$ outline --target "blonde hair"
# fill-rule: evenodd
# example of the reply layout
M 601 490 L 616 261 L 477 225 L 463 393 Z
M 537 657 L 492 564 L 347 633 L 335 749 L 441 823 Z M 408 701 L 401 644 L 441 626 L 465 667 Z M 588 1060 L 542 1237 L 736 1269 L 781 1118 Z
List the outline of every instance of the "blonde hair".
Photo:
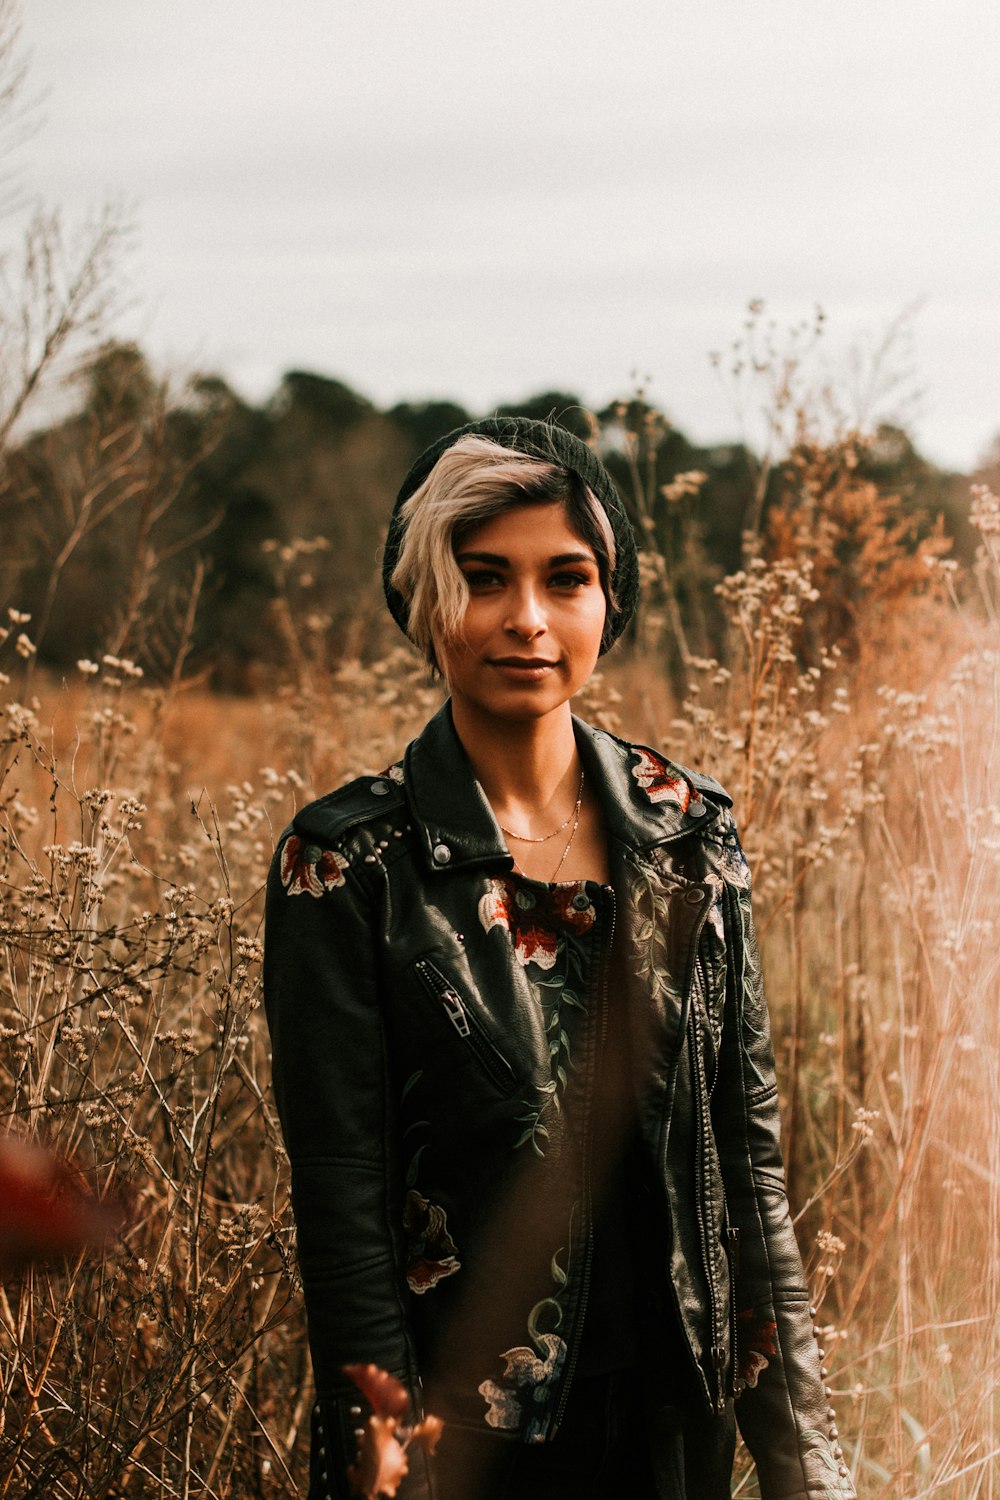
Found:
M 404 503 L 399 512 L 404 531 L 401 549 L 389 581 L 407 603 L 407 632 L 435 667 L 434 634 L 450 639 L 459 636 L 469 597 L 468 584 L 455 558 L 455 546 L 470 529 L 506 509 L 535 504 L 565 503 L 571 525 L 593 550 L 610 614 L 617 609 L 611 583 L 617 553 L 610 519 L 588 485 L 562 465 L 509 449 L 479 435 L 464 435 L 442 453 L 424 481 Z

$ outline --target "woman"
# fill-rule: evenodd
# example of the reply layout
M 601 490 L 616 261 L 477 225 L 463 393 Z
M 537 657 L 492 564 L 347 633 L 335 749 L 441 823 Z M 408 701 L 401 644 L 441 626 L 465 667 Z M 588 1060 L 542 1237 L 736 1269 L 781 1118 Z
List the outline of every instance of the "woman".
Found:
M 386 596 L 394 617 L 446 679 L 451 698 L 396 763 L 304 808 L 279 843 L 268 891 L 266 985 L 276 1096 L 288 1148 L 315 1381 L 311 1499 L 343 1496 L 364 1408 L 342 1367 L 370 1360 L 403 1380 L 415 1411 L 432 1409 L 448 1423 L 436 1458 L 412 1454 L 406 1500 L 503 1500 L 593 1496 L 707 1500 L 729 1495 L 736 1417 L 758 1464 L 763 1497 L 853 1496 L 824 1387 L 784 1186 L 773 1061 L 750 909 L 749 879 L 725 792 L 715 781 L 573 719 L 569 702 L 628 623 L 638 594 L 634 536 L 611 479 L 590 449 L 563 430 L 521 418 L 470 423 L 420 457 L 401 488 L 385 553 Z

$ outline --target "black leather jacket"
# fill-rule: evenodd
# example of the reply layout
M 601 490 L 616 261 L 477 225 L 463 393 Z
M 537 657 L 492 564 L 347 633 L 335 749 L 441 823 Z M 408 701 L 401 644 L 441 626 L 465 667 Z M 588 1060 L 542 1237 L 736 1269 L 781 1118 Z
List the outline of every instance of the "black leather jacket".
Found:
M 601 1093 L 609 1034 L 627 1028 L 631 1131 L 638 1137 L 650 1224 L 661 1224 L 650 1305 L 666 1309 L 689 1398 L 725 1427 L 732 1405 L 758 1467 L 763 1497 L 853 1496 L 820 1371 L 803 1273 L 785 1195 L 773 1058 L 750 906 L 749 877 L 724 790 L 715 782 L 575 720 L 582 763 L 603 804 L 614 889 L 566 884 L 563 917 L 581 929 L 600 906 L 602 921 L 569 1061 L 560 1050 L 566 1038 L 544 984 L 565 985 L 566 975 L 528 963 L 504 878 L 514 863 L 444 707 L 385 775 L 363 777 L 305 808 L 282 837 L 269 880 L 265 976 L 276 1098 L 291 1162 L 293 1200 L 316 1386 L 310 1497 L 343 1497 L 363 1401 L 342 1373 L 345 1362 L 372 1361 L 402 1378 L 414 1400 L 460 1424 L 490 1423 L 532 1442 L 555 1432 L 572 1382 L 589 1293 L 596 1162 L 616 1114 Z M 433 1467 L 416 1454 L 400 1496 L 433 1497 Z

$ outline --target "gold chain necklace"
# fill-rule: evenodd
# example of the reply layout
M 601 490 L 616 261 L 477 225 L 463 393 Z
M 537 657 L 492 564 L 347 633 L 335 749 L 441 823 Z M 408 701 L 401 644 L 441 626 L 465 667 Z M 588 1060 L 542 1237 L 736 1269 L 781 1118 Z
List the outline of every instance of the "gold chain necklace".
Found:
M 570 835 L 557 865 L 550 878 L 550 884 L 555 881 L 570 851 L 580 820 L 580 811 L 582 799 L 582 782 L 581 791 L 576 804 L 574 820 Z
M 545 843 L 572 823 L 570 834 L 557 865 L 550 878 L 550 884 L 555 881 L 571 849 L 580 821 L 584 784 L 584 773 L 582 770 L 576 801 L 568 818 L 554 830 L 545 836 L 537 837 L 518 835 L 498 822 L 498 826 L 509 837 L 521 842 L 538 844 Z
M 547 842 L 565 829 L 572 822 L 578 823 L 582 802 L 585 772 L 581 771 L 581 776 L 575 805 L 565 820 L 555 829 L 543 836 L 539 837 L 520 835 L 511 830 L 497 820 L 498 825 L 503 832 L 516 841 L 535 844 Z

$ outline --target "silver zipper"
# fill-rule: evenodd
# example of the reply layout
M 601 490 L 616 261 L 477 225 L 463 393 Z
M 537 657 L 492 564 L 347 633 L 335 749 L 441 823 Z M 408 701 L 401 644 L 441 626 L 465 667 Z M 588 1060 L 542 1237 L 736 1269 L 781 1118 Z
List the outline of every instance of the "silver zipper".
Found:
M 461 1000 L 456 991 L 449 989 L 442 992 L 441 1001 L 450 1020 L 461 1037 L 465 1038 L 470 1036 L 471 1029 L 467 1014 Z
M 509 1094 L 516 1084 L 516 1076 L 509 1062 L 487 1036 L 483 1034 L 455 988 L 429 960 L 419 958 L 412 966 L 425 991 L 443 1010 L 459 1036 L 469 1044 L 484 1068 L 502 1092 Z
M 705 1211 L 706 1187 L 709 1167 L 708 1154 L 707 1084 L 704 1069 L 704 1061 L 699 1043 L 697 1006 L 699 991 L 705 989 L 704 970 L 700 953 L 696 953 L 692 985 L 692 1002 L 689 1014 L 689 1044 L 691 1048 L 696 1100 L 697 1156 L 695 1206 L 709 1301 L 711 1336 L 711 1358 L 715 1380 L 714 1406 L 717 1413 L 724 1411 L 726 1402 L 724 1377 L 726 1353 L 722 1340 L 718 1288 Z

